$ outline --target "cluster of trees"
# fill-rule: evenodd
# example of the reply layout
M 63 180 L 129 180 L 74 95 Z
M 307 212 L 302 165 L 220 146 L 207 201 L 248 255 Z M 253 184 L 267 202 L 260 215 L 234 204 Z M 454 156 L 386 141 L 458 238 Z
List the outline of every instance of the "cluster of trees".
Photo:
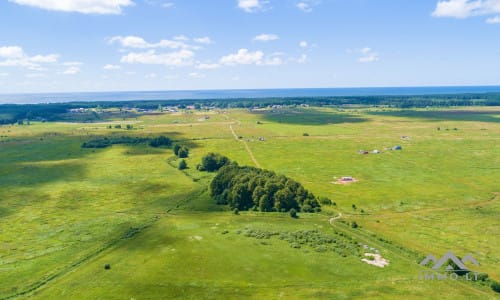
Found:
M 182 145 L 175 144 L 173 148 L 173 151 L 176 156 L 180 158 L 187 158 L 189 155 L 189 148 L 185 146 L 180 146 Z
M 285 176 L 276 174 L 275 172 L 251 167 L 240 167 L 234 162 L 228 164 L 221 168 L 210 184 L 210 192 L 212 197 L 216 200 L 218 204 L 228 204 L 232 209 L 245 210 L 251 209 L 264 212 L 276 211 L 283 212 L 289 212 L 292 210 L 306 212 L 318 212 L 321 210 L 317 198 L 299 183 Z
M 201 171 L 213 172 L 217 171 L 224 166 L 230 163 L 230 159 L 225 156 L 215 153 L 209 153 L 203 157 L 201 163 L 202 164 L 197 165 L 197 169 Z
M 134 137 L 124 136 L 120 136 L 122 137 L 112 137 L 96 138 L 83 143 L 81 146 L 83 148 L 105 148 L 111 146 L 115 144 L 128 144 L 130 145 L 144 143 L 148 141 L 150 139 L 146 138 Z
M 171 142 L 170 138 L 163 136 L 151 138 L 124 136 L 117 137 L 113 136 L 108 137 L 101 137 L 93 139 L 83 143 L 81 146 L 83 148 L 105 148 L 117 144 L 125 144 L 129 145 L 140 144 L 149 142 L 150 147 L 170 146 Z
M 169 147 L 172 145 L 172 141 L 170 138 L 163 136 L 158 136 L 160 137 L 156 137 L 149 140 L 149 146 L 153 147 L 157 147 L 164 146 Z

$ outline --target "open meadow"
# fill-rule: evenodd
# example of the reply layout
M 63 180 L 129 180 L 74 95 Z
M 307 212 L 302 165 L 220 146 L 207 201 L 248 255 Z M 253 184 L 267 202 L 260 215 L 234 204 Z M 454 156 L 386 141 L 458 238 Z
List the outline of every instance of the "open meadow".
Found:
M 69 115 L 67 122 L 33 122 L 29 125 L 0 125 L 0 299 L 152 299 L 156 298 L 219 299 L 322 299 L 494 299 L 499 296 L 486 284 L 461 280 L 430 281 L 420 279 L 418 274 L 429 269 L 418 264 L 429 252 L 439 258 L 449 250 L 462 257 L 469 253 L 480 263 L 471 270 L 488 274 L 491 279 L 500 281 L 500 109 L 496 107 L 402 109 L 361 106 L 333 107 L 283 107 L 259 109 L 187 110 L 126 116 L 114 109 L 101 114 L 101 120 L 91 123 L 77 122 Z M 322 206 L 321 213 L 302 213 L 295 219 L 284 213 L 241 212 L 237 216 L 228 207 L 216 204 L 209 194 L 208 186 L 214 174 L 197 170 L 196 166 L 209 151 L 219 153 L 242 165 L 261 167 L 296 180 L 317 196 L 330 198 L 335 204 Z M 179 160 L 168 147 L 153 148 L 145 144 L 119 144 L 104 148 L 81 148 L 82 144 L 98 137 L 155 137 L 161 135 L 169 137 L 176 143 L 188 147 L 187 170 L 178 170 Z M 378 252 L 389 264 L 382 268 L 360 261 L 364 254 Z M 338 182 L 343 177 L 354 178 L 353 182 Z

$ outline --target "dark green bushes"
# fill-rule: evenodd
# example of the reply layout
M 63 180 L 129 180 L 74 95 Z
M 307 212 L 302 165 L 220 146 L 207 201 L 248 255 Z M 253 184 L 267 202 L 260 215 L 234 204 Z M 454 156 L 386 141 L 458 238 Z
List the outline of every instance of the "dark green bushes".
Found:
M 216 200 L 218 204 L 228 204 L 232 209 L 247 210 L 252 209 L 264 212 L 276 211 L 281 212 L 289 212 L 292 208 L 296 211 L 311 212 L 317 212 L 321 210 L 317 198 L 299 183 L 282 175 L 278 175 L 274 172 L 251 167 L 240 167 L 235 163 L 231 163 L 221 168 L 210 184 L 210 192 L 212 197 Z
M 219 154 L 213 153 L 209 153 L 203 157 L 200 165 L 198 165 L 198 170 L 203 171 L 214 172 L 218 170 L 229 163 L 230 161 L 228 158 Z

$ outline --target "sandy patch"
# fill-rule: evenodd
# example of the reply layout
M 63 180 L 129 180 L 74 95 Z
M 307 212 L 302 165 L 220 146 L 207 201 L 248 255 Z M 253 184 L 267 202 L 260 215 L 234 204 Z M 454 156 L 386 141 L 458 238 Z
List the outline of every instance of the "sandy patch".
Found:
M 368 264 L 383 268 L 389 265 L 389 261 L 383 258 L 380 254 L 370 253 L 365 253 L 364 255 L 368 257 L 373 257 L 373 259 L 370 259 L 364 258 L 360 260 Z
M 348 180 L 341 178 L 331 183 L 336 184 L 346 185 L 351 184 L 359 181 L 355 178 L 351 178 Z
M 196 235 L 194 236 L 189 236 L 189 240 L 192 241 L 199 241 L 203 239 L 203 237 Z

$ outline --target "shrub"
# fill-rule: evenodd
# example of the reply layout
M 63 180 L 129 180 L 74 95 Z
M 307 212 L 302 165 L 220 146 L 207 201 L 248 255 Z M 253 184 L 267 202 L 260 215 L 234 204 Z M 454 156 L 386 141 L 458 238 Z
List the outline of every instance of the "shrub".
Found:
M 303 136 L 309 136 L 309 134 L 307 133 L 303 133 Z
M 238 208 L 235 208 L 233 211 L 233 212 L 235 215 L 239 215 L 239 211 Z
M 171 146 L 171 142 L 170 138 L 164 136 L 160 136 L 150 140 L 149 144 L 151 147 L 170 146 Z
M 110 270 L 111 268 L 110 264 L 105 264 L 104 267 L 105 270 Z
M 187 164 L 185 160 L 183 158 L 179 163 L 178 168 L 179 170 L 183 170 L 187 168 Z
M 189 154 L 189 149 L 187 147 L 183 146 L 179 149 L 178 153 L 178 157 L 181 158 L 187 158 Z
M 117 129 L 121 129 L 121 125 L 117 124 L 119 125 L 115 125 L 114 128 Z
M 217 171 L 224 166 L 226 165 L 231 161 L 225 156 L 223 156 L 219 154 L 213 153 L 209 153 L 203 157 L 200 165 L 198 169 L 201 171 L 205 171 L 212 172 Z
M 297 211 L 293 208 L 289 211 L 290 217 L 295 218 L 297 218 Z
M 358 228 L 358 224 L 354 221 L 351 223 L 351 227 L 354 228 Z
M 331 205 L 332 203 L 332 202 L 329 198 L 325 197 L 321 197 L 319 200 L 320 203 L 324 205 Z
M 355 204 L 352 204 L 352 209 L 356 210 L 357 208 Z
M 181 147 L 180 145 L 176 144 L 175 144 L 173 148 L 173 151 L 176 156 L 178 156 L 178 153 Z
M 133 129 L 133 125 L 129 124 L 127 124 L 126 127 L 127 130 L 129 130 Z
M 498 293 L 500 293 L 500 283 L 498 282 L 494 282 L 496 281 L 492 282 L 491 287 L 492 290 Z

